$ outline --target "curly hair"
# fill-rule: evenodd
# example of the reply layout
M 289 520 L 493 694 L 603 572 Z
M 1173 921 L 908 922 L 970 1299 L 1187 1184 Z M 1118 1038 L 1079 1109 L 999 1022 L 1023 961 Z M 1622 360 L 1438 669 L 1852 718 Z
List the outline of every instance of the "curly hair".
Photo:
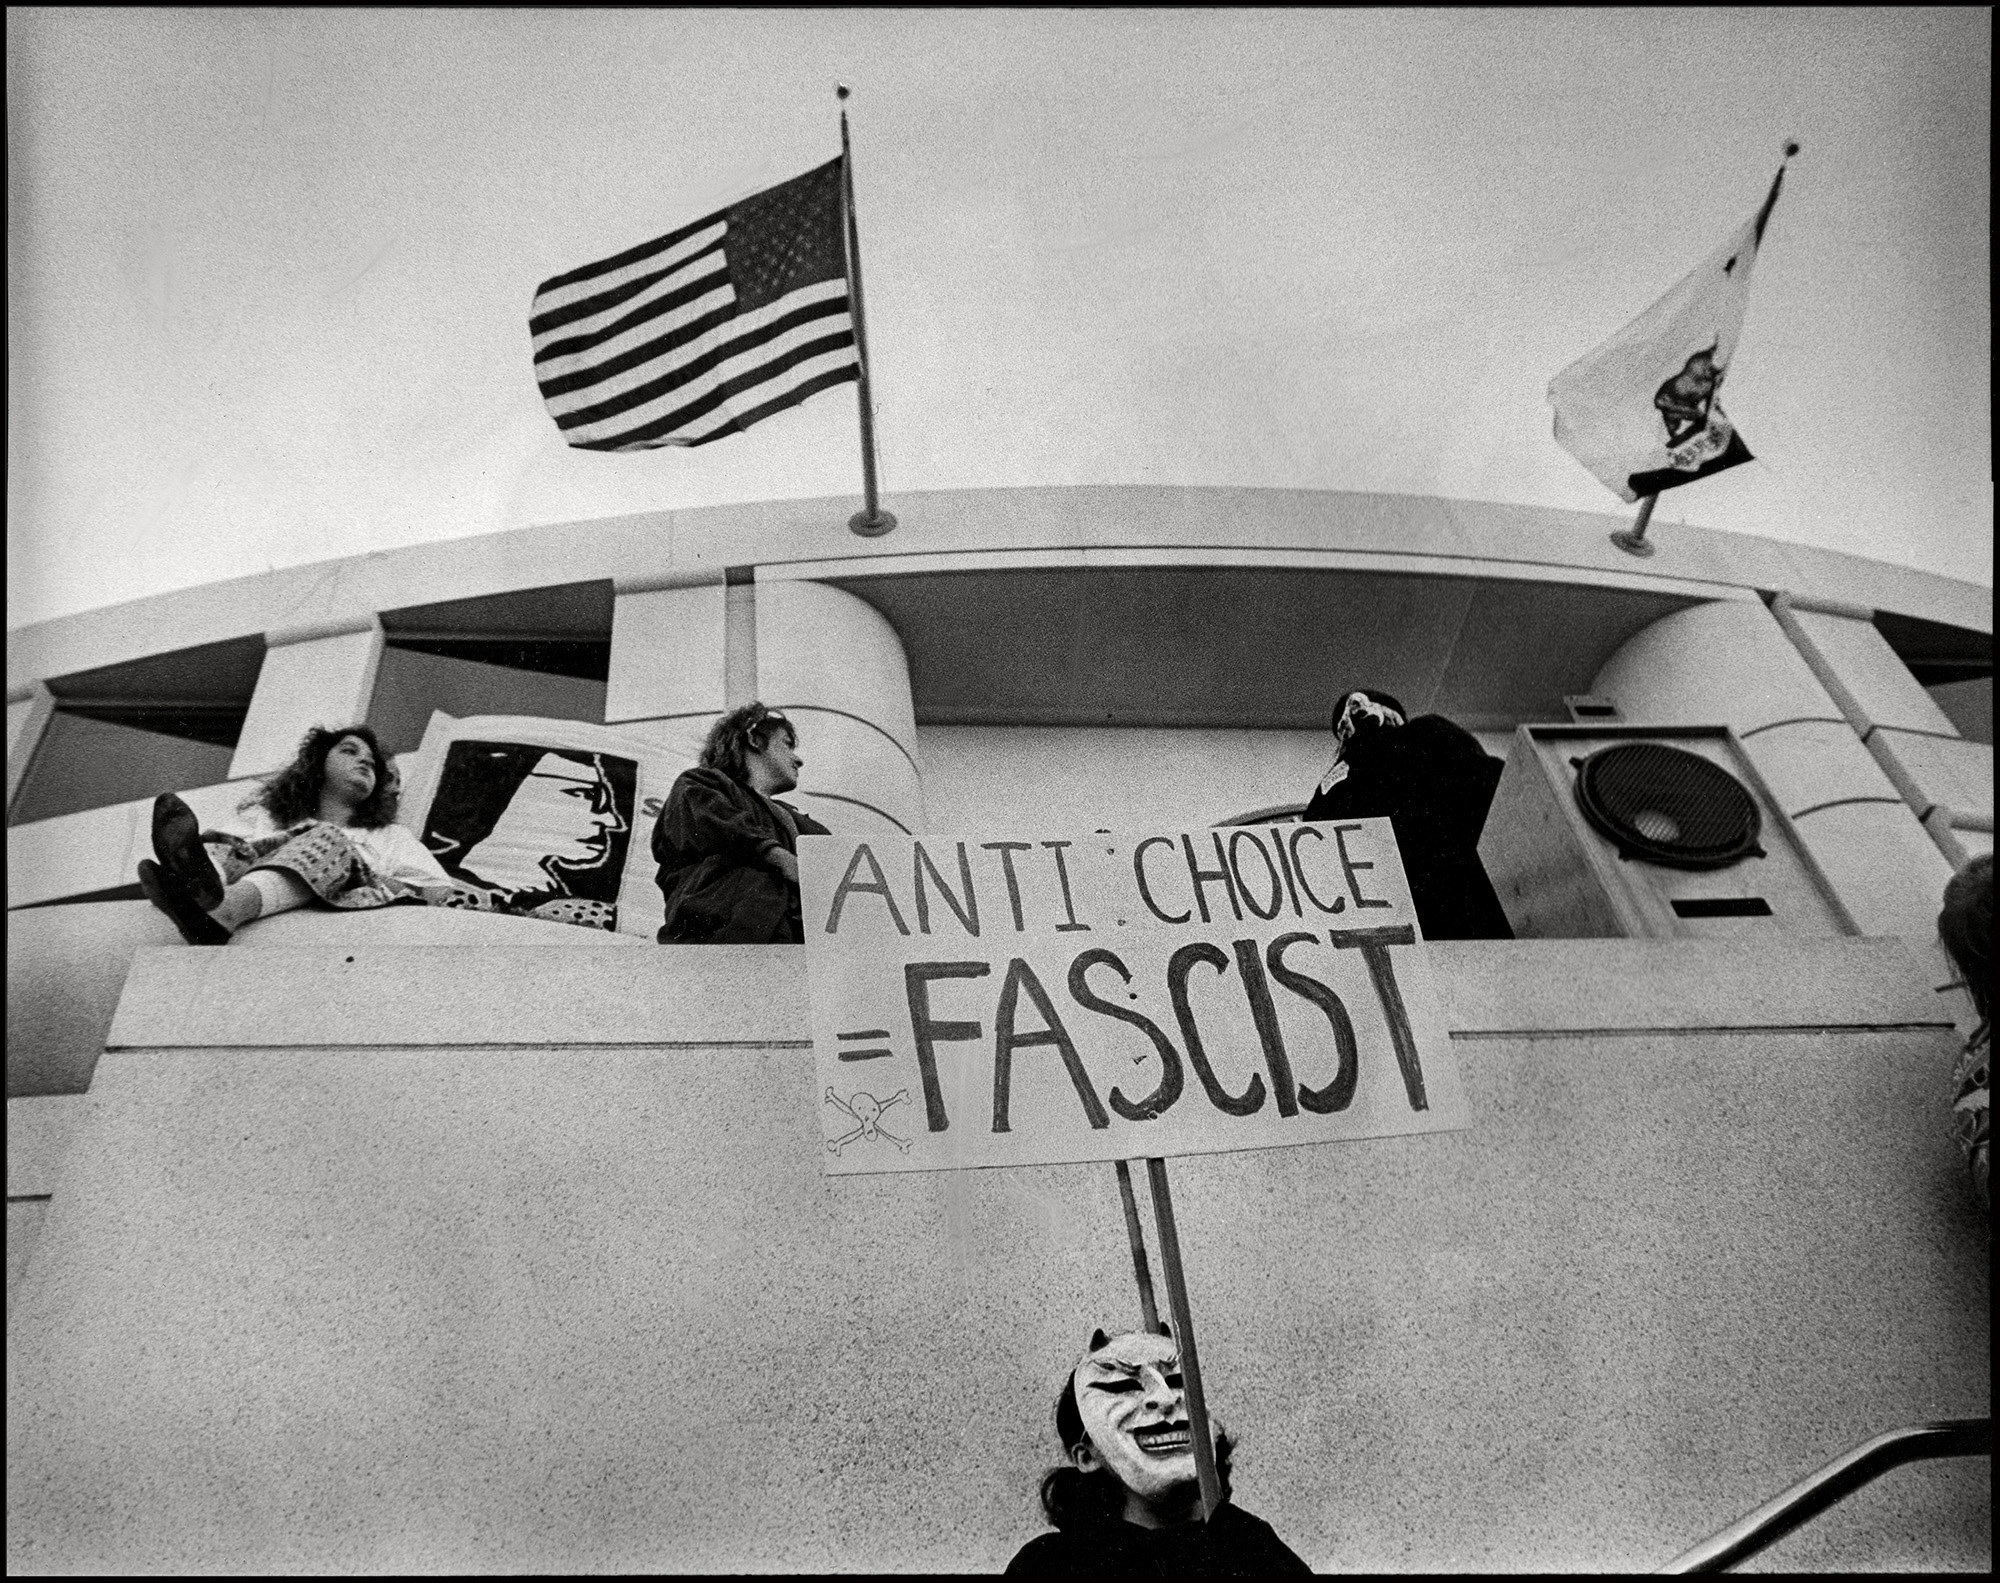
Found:
M 1990 1026 L 1993 967 L 1993 857 L 1982 852 L 1955 873 L 1946 886 L 1938 922 L 1939 936 L 1971 995 L 1982 1026 Z
M 776 731 L 782 729 L 796 746 L 798 733 L 788 718 L 754 701 L 725 714 L 708 732 L 699 760 L 702 766 L 721 770 L 740 784 L 749 784 L 747 757 L 765 749 Z
M 1050 1524 L 1060 1530 L 1075 1530 L 1122 1519 L 1126 1496 L 1125 1487 L 1107 1467 L 1087 1473 L 1068 1462 L 1049 1468 L 1040 1481 L 1039 1497 Z M 1061 1387 L 1054 1407 L 1057 1435 L 1067 1456 L 1086 1441 L 1088 1435 L 1074 1394 L 1074 1373 Z M 1218 1427 L 1215 1438 L 1215 1463 L 1222 1501 L 1231 1497 L 1231 1467 L 1236 1441 Z
M 373 730 L 364 724 L 337 728 L 314 727 L 306 733 L 292 762 L 266 779 L 238 804 L 240 809 L 263 808 L 281 829 L 318 817 L 327 755 L 343 738 L 354 737 L 365 743 L 373 756 L 377 773 L 375 787 L 369 798 L 356 807 L 350 824 L 363 829 L 378 829 L 395 822 L 399 810 L 400 782 L 393 759 L 381 746 Z

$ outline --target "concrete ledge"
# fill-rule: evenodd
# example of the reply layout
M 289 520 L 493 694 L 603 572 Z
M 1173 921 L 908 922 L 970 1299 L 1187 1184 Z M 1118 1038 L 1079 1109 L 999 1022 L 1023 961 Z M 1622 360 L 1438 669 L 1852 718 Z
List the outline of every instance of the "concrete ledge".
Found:
M 1951 1026 L 1954 1012 L 1934 991 L 1933 965 L 1899 938 L 1777 939 L 1754 946 L 1737 941 L 1551 940 L 1503 942 L 1443 941 L 1431 945 L 1448 1027 L 1454 1037 L 1564 1032 Z
M 552 951 L 494 944 L 472 949 L 357 941 L 346 947 L 197 950 L 179 946 L 138 951 L 107 1041 L 110 1048 L 584 1046 L 806 1046 L 811 1038 L 802 947 L 656 947 L 634 951 Z M 1719 1029 L 1950 1027 L 1952 1013 L 1933 993 L 1932 967 L 1896 939 L 1775 940 L 1749 949 L 1738 942 L 1617 940 L 1439 943 L 1433 947 L 1448 1025 L 1455 1035 Z
M 107 1039 L 107 1048 L 584 1046 L 809 1045 L 802 947 L 646 947 L 638 950 L 572 951 L 492 944 L 475 948 L 356 943 L 345 949 L 198 950 L 183 946 L 139 951 Z
M 7 907 L 18 909 L 136 884 L 136 862 L 151 855 L 150 816 L 153 799 L 148 797 L 16 826 L 7 830 Z M 239 779 L 180 793 L 203 826 L 229 826 L 251 782 Z M 406 775 L 411 772 L 410 756 L 405 754 L 400 763 Z
M 1879 726 L 1870 737 L 1870 748 L 1885 751 L 1917 792 L 1912 804 L 1921 813 L 1941 804 L 1958 813 L 1982 815 L 1990 821 L 1994 806 L 1994 752 L 1993 745 Z
M 8 914 L 6 1026 L 7 1094 L 9 1098 L 84 1093 L 105 1043 L 136 950 L 157 946 L 174 955 L 188 951 L 170 920 L 143 901 L 47 906 Z M 419 946 L 481 947 L 499 944 L 544 953 L 656 948 L 636 937 L 549 923 L 446 909 L 396 908 L 368 913 L 303 910 L 250 924 L 225 951 L 237 958 L 274 949 L 303 949 L 338 958 L 356 941 L 392 955 Z M 240 974 L 247 981 L 268 977 L 268 964 Z

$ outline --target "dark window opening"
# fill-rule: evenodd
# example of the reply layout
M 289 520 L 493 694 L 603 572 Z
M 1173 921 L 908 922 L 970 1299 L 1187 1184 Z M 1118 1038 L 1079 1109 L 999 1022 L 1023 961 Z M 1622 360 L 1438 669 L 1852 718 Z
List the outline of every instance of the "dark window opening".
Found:
M 1881 610 L 1874 616 L 1874 625 L 1921 685 L 1928 687 L 1946 683 L 1992 678 L 1994 669 L 1991 635 Z
M 611 645 L 608 635 L 601 640 L 497 638 L 423 638 L 393 637 L 385 640 L 388 647 L 528 671 L 602 682 L 608 681 Z
M 1727 897 L 1723 898 L 1702 898 L 1674 899 L 1671 904 L 1674 914 L 1684 918 L 1747 917 L 1773 917 L 1772 909 L 1763 897 Z
M 256 634 L 47 679 L 54 706 L 7 813 L 10 827 L 225 782 L 261 670 L 265 651 L 262 635 Z
M 247 702 L 240 705 L 134 705 L 58 704 L 61 714 L 129 727 L 234 750 L 249 708 Z
M 368 716 L 390 753 L 406 753 L 419 747 L 434 712 L 455 717 L 517 715 L 603 723 L 614 601 L 612 583 L 602 580 L 409 607 L 382 613 L 384 648 Z

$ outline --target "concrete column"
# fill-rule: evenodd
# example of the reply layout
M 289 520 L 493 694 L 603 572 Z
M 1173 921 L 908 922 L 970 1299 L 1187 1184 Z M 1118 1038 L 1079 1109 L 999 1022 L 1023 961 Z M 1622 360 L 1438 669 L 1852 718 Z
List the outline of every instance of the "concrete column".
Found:
M 378 619 L 372 615 L 350 621 L 278 629 L 265 633 L 266 655 L 229 771 L 230 780 L 272 773 L 291 761 L 305 732 L 313 726 L 336 727 L 365 721 L 371 703 L 383 645 L 383 633 Z
M 1873 624 L 1873 611 L 1863 607 L 1800 599 L 1781 593 L 1772 603 L 1773 616 L 1834 700 L 1856 720 L 1957 738 L 1958 731 Z
M 669 586 L 619 583 L 615 589 L 611 658 L 605 709 L 607 725 L 723 713 L 725 706 L 725 590 L 723 585 Z
M 795 804 L 839 833 L 923 832 L 925 819 L 908 664 L 901 641 L 891 624 L 865 601 L 842 590 L 807 581 L 768 581 L 755 584 L 756 673 L 759 698 L 797 722 L 805 766 Z
M 33 681 L 10 691 L 7 702 L 7 798 L 10 806 L 23 781 L 36 749 L 55 711 L 55 699 L 42 681 Z
M 1871 611 L 1821 602 L 1803 603 L 1781 594 L 1772 607 L 1775 618 L 1892 784 L 1921 821 L 1948 862 L 1958 865 L 1983 844 L 1972 838 L 1982 833 L 1990 849 L 1993 808 L 1993 748 L 1966 740 L 1874 626 Z
M 1628 724 L 1726 725 L 1731 728 L 1862 932 L 1929 940 L 1950 866 L 1774 616 L 1761 602 L 1728 601 L 1693 606 L 1655 622 L 1629 639 L 1598 672 L 1590 691 L 1614 698 Z

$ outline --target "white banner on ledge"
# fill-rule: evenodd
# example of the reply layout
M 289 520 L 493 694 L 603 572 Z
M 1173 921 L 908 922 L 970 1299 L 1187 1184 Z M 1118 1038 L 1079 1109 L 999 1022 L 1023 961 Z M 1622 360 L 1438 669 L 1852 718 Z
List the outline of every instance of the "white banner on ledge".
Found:
M 410 755 L 399 821 L 412 829 L 454 877 L 489 890 L 515 908 L 572 900 L 615 908 L 615 930 L 652 939 L 662 923 L 664 906 L 649 845 L 653 824 L 676 777 L 695 762 L 711 717 L 616 728 L 565 720 L 515 716 L 453 717 L 435 712 L 417 753 Z

